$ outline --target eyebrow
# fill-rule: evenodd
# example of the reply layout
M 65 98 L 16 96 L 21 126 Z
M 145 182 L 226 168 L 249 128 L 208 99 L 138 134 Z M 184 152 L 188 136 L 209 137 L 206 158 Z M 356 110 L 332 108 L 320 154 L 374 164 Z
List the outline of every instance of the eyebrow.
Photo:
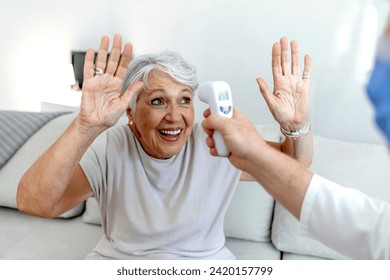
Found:
M 166 91 L 162 88 L 161 88 L 155 87 L 157 88 L 148 88 L 148 90 L 146 90 L 146 93 L 149 95 L 153 93 L 153 92 L 157 92 L 159 91 L 164 92 Z M 179 92 L 190 92 L 188 93 L 192 94 L 192 89 L 188 86 L 184 86 L 184 88 Z

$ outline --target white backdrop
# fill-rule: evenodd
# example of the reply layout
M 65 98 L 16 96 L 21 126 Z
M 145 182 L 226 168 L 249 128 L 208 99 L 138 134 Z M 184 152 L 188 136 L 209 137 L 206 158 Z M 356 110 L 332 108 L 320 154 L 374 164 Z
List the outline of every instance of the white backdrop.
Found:
M 220 0 L 89 0 L 85 1 L 73 0 L 0 0 L 0 33 L 2 41 L 0 45 L 0 109 L 39 111 L 42 96 L 53 95 L 65 88 L 61 81 L 61 65 L 70 61 L 71 49 L 84 50 L 90 47 L 97 49 L 101 35 L 119 33 L 134 45 L 135 55 L 169 48 L 177 50 L 189 61 L 197 66 L 199 81 L 214 80 L 227 80 L 233 89 L 235 106 L 246 112 L 256 124 L 276 125 L 259 92 L 255 78 L 261 76 L 272 86 L 271 64 L 271 46 L 283 35 L 298 41 L 302 55 L 307 53 L 312 55 L 313 61 L 311 113 L 314 134 L 342 140 L 385 144 L 384 139 L 374 126 L 372 109 L 365 92 L 365 83 L 371 69 L 377 40 L 383 28 L 389 8 L 389 0 L 246 0 L 242 1 Z M 201 121 L 204 105 L 196 102 L 197 111 L 196 118 Z

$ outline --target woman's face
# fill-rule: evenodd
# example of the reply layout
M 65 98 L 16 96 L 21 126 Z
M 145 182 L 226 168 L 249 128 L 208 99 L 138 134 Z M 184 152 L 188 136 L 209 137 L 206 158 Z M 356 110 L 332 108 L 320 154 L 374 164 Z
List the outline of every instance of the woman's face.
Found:
M 149 77 L 148 85 L 148 89 L 140 92 L 136 105 L 136 113 L 132 113 L 130 108 L 126 111 L 130 122 L 134 122 L 130 127 L 137 137 L 146 153 L 155 158 L 164 159 L 169 158 L 177 154 L 190 137 L 192 130 L 194 119 L 194 110 L 192 96 L 192 91 L 190 87 L 179 83 L 163 72 L 158 70 L 152 72 Z

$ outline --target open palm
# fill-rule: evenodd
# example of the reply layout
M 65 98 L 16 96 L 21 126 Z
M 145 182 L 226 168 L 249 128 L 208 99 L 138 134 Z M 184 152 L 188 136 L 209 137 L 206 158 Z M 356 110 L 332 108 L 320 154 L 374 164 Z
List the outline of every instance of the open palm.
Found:
M 285 130 L 292 131 L 301 129 L 308 120 L 309 116 L 310 73 L 311 71 L 311 58 L 307 54 L 304 59 L 304 67 L 303 76 L 300 75 L 299 62 L 299 52 L 297 43 L 294 41 L 291 42 L 291 64 L 288 58 L 288 40 L 284 36 L 280 41 L 274 44 L 272 51 L 272 67 L 274 87 L 273 93 L 270 91 L 266 82 L 260 78 L 257 79 L 261 92 L 271 112 L 275 119 Z
M 96 65 L 93 64 L 94 56 L 94 52 L 91 48 L 87 51 L 84 66 L 84 78 L 82 98 L 80 112 L 81 119 L 85 126 L 105 129 L 114 125 L 126 109 L 133 94 L 142 87 L 142 83 L 137 83 L 129 87 L 122 96 L 121 92 L 124 78 L 126 74 L 127 68 L 132 56 L 132 47 L 129 43 L 125 45 L 121 56 L 122 40 L 120 35 L 115 35 L 111 53 L 107 61 L 109 38 L 105 36 L 102 37 L 100 46 L 96 60 Z M 94 71 L 98 68 L 104 71 L 100 74 Z

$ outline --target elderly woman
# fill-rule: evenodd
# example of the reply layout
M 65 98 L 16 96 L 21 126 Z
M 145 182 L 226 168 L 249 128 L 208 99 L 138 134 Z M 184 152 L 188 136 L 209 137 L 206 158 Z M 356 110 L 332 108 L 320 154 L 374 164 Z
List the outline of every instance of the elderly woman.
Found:
M 104 236 L 87 258 L 142 259 L 233 259 L 233 255 L 225 246 L 223 227 L 224 217 L 239 179 L 252 179 L 237 169 L 226 158 L 210 156 L 203 131 L 199 125 L 194 123 L 193 99 L 197 84 L 195 69 L 174 52 L 164 52 L 159 55 L 146 55 L 138 57 L 131 62 L 132 46 L 126 43 L 121 56 L 122 43 L 120 35 L 115 35 L 111 52 L 107 60 L 109 37 L 102 38 L 96 61 L 96 68 L 93 64 L 94 53 L 91 49 L 87 51 L 85 62 L 83 91 L 80 112 L 63 134 L 32 166 L 23 177 L 19 186 L 17 198 L 18 206 L 21 211 L 41 217 L 55 217 L 92 196 L 97 200 L 100 210 Z M 281 125 L 281 129 L 287 137 L 283 143 L 269 143 L 275 147 L 307 164 L 311 162 L 312 150 L 311 135 L 308 126 L 308 108 L 309 80 L 300 78 L 298 63 L 299 57 L 297 44 L 292 41 L 292 66 L 288 63 L 288 40 L 284 38 L 273 47 L 273 71 L 275 87 L 274 93 L 270 92 L 264 81 L 258 80 L 261 90 L 275 118 Z M 129 120 L 128 125 L 115 125 L 125 110 Z M 306 58 L 304 75 L 309 75 L 311 61 Z

